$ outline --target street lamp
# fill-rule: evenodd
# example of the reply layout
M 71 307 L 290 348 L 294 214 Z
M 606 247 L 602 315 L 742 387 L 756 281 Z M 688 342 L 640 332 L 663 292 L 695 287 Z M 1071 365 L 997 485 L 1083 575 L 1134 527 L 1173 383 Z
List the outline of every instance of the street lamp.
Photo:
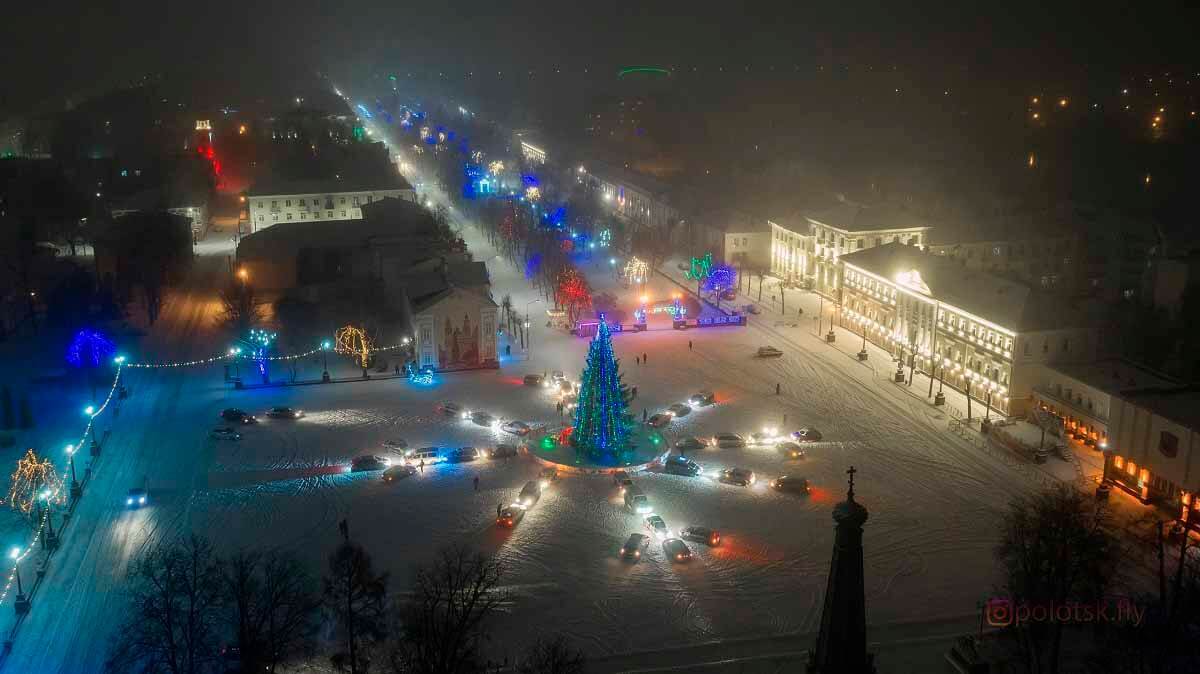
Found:
M 323 359 L 323 368 L 322 381 L 327 384 L 330 380 L 330 375 L 328 371 L 327 355 L 331 345 L 328 340 L 321 341 L 321 348 Z
M 52 513 L 50 501 L 52 494 L 48 489 L 42 492 L 40 496 L 43 506 L 46 519 L 46 527 L 42 532 L 43 546 L 48 556 L 51 551 L 57 547 L 58 542 L 58 538 L 53 528 Z
M 89 405 L 84 408 L 83 413 L 85 416 L 94 417 L 95 415 L 95 408 L 93 405 Z
M 18 593 L 15 602 L 15 609 L 18 614 L 24 614 L 28 612 L 30 607 L 30 600 L 24 593 L 21 579 L 19 571 L 19 564 L 23 550 L 19 547 L 13 547 L 10 551 L 9 557 L 13 562 L 13 570 L 17 585 Z
M 526 319 L 524 325 L 526 336 L 526 338 L 523 342 L 522 348 L 528 351 L 532 341 L 531 324 L 529 310 L 530 306 L 534 303 L 539 303 L 543 301 L 539 298 L 526 302 Z
M 73 500 L 79 499 L 81 493 L 81 487 L 76 478 L 76 473 L 74 461 L 74 455 L 77 448 L 73 445 L 67 445 L 66 452 L 68 454 L 71 477 L 70 493 Z

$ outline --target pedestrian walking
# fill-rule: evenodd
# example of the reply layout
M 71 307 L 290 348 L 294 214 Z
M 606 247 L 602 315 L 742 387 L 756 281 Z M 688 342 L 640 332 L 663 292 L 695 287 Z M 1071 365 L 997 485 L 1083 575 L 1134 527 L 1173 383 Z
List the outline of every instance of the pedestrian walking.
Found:
M 780 383 L 777 382 L 775 389 L 775 393 L 776 395 L 780 395 L 781 391 L 781 387 Z
M 511 356 L 511 344 L 507 344 L 505 348 L 505 352 L 506 356 Z
M 498 503 L 496 507 L 497 519 L 499 519 L 501 515 L 502 508 L 502 504 Z
M 641 365 L 640 364 L 640 359 L 639 357 L 635 355 L 635 364 Z
M 643 410 L 643 422 L 646 422 L 648 417 L 648 411 L 645 407 Z
M 474 492 L 478 492 L 479 486 L 479 477 L 477 476 L 476 475 L 473 479 Z
M 648 362 L 648 358 L 646 353 L 643 353 L 642 358 L 643 365 L 644 364 Z
M 689 340 L 688 343 L 689 351 L 693 350 L 693 345 L 692 340 Z
M 400 371 L 401 369 L 399 363 L 396 363 L 394 367 L 394 372 L 396 376 L 400 376 Z
M 787 423 L 787 415 L 788 417 L 787 413 L 783 414 L 782 425 L 786 427 Z
M 420 471 L 423 475 L 425 464 L 425 463 L 424 459 L 421 459 L 419 465 Z

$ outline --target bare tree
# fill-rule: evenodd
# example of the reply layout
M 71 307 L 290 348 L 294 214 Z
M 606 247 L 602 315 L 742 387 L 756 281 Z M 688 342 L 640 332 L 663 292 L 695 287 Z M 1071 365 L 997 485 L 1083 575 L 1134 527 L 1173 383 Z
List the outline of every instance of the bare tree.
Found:
M 548 641 L 537 640 L 516 668 L 522 674 L 583 674 L 585 659 L 581 652 L 571 648 L 566 638 L 560 634 Z
M 442 549 L 431 566 L 421 568 L 416 572 L 410 600 L 402 606 L 399 614 L 400 634 L 391 653 L 391 663 L 394 671 L 421 674 L 451 674 L 481 669 L 479 645 L 488 635 L 486 621 L 508 597 L 499 587 L 503 567 L 494 559 L 469 550 L 462 545 Z
M 1101 602 L 1115 565 L 1117 548 L 1108 530 L 1109 514 L 1103 502 L 1095 500 L 1071 484 L 1059 484 L 1028 497 L 1014 500 L 1005 516 L 1001 540 L 995 552 L 1005 571 L 1003 589 L 1018 606 L 1061 606 L 1071 602 Z M 1059 671 L 1064 623 L 1056 621 L 1026 622 L 1009 628 L 1028 671 L 1053 674 Z
M 369 671 L 370 659 L 367 653 L 369 646 L 385 637 L 387 622 L 386 593 L 388 574 L 375 574 L 370 556 L 362 547 L 350 541 L 348 536 L 330 556 L 328 573 L 324 580 L 324 606 L 345 649 L 333 655 L 332 662 L 337 669 L 355 674 Z
M 156 546 L 134 561 L 130 574 L 130 605 L 123 623 L 117 633 L 106 668 L 110 672 L 168 672 L 172 674 L 196 674 L 209 670 L 215 659 L 217 641 L 216 632 L 221 604 L 220 564 L 208 541 L 192 536 L 182 543 Z
M 219 292 L 223 310 L 222 321 L 224 325 L 233 331 L 235 335 L 243 335 L 252 328 L 261 324 L 263 319 L 262 304 L 256 295 L 254 286 L 244 281 L 237 280 L 228 282 Z
M 238 646 L 242 671 L 249 672 L 275 671 L 280 664 L 305 651 L 315 630 L 315 612 L 319 605 L 313 591 L 311 577 L 294 558 L 277 554 L 264 555 L 254 551 L 239 551 L 224 564 L 224 588 L 230 610 L 227 617 Z

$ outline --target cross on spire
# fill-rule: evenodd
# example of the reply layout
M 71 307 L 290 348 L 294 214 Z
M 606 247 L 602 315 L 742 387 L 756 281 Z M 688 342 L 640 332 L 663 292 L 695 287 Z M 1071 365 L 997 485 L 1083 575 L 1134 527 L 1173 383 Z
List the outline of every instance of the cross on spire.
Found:
M 849 475 L 848 483 L 849 487 L 848 494 L 848 500 L 853 500 L 854 493 L 853 489 L 854 485 L 854 474 L 858 471 L 852 466 L 845 472 Z

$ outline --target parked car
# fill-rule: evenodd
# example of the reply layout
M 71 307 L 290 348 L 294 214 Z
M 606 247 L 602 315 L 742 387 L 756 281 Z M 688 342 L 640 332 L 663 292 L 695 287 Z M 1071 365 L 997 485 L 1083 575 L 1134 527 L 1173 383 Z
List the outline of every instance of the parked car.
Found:
M 767 444 L 775 441 L 778 436 L 777 429 L 769 428 L 751 433 L 749 440 L 750 440 L 750 444 L 759 445 Z
M 720 298 L 724 300 L 736 300 L 736 291 L 733 289 L 726 289 L 720 293 Z
M 396 438 L 390 438 L 385 440 L 381 443 L 385 448 L 397 450 L 405 450 L 408 448 L 408 444 L 404 439 Z
M 444 401 L 438 404 L 437 409 L 440 413 L 446 416 L 455 417 L 459 416 L 463 413 L 463 409 L 461 405 L 457 403 L 449 401 Z
M 639 533 L 633 533 L 629 537 L 621 549 L 619 554 L 622 558 L 636 560 L 640 558 L 643 552 L 647 550 L 651 539 L 647 535 Z
M 686 476 L 690 477 L 699 475 L 703 473 L 702 467 L 697 463 L 682 456 L 674 456 L 667 459 L 664 464 L 664 471 L 670 474 Z
M 531 429 L 529 425 L 522 421 L 511 420 L 502 424 L 501 429 L 505 432 L 516 435 L 523 436 L 529 433 Z
M 527 508 L 519 503 L 515 503 L 501 510 L 500 515 L 497 519 L 497 525 L 511 528 L 521 521 L 526 513 Z
M 492 427 L 499 422 L 491 415 L 485 412 L 479 411 L 475 411 L 470 414 L 470 420 L 476 425 L 484 427 Z
M 567 380 L 563 372 L 556 370 L 551 373 L 551 380 L 556 384 L 557 384 Z
M 518 456 L 518 449 L 516 446 L 508 444 L 501 444 L 491 448 L 488 452 L 490 459 L 498 459 Z
M 630 484 L 624 489 L 623 498 L 626 508 L 635 513 L 640 514 L 648 514 L 652 512 L 652 507 L 647 496 L 636 485 Z
M 649 515 L 643 519 L 643 523 L 646 529 L 656 538 L 661 540 L 669 537 L 670 533 L 664 520 L 658 515 Z
M 252 424 L 257 423 L 257 418 L 242 410 L 234 408 L 230 408 L 222 411 L 219 415 L 221 419 L 232 422 L 244 424 Z
M 453 463 L 471 462 L 479 459 L 479 453 L 477 449 L 473 447 L 460 447 L 450 452 L 446 457 L 448 462 Z
M 802 477 L 785 475 L 772 480 L 770 483 L 771 488 L 780 491 L 801 494 L 810 494 L 810 487 L 807 479 Z
M 802 428 L 793 432 L 791 437 L 800 442 L 817 442 L 822 439 L 822 435 L 816 428 Z
M 389 466 L 383 473 L 382 478 L 384 482 L 394 482 L 417 473 L 417 467 L 407 464 Z
M 741 486 L 750 486 L 754 484 L 756 480 L 755 474 L 751 471 L 747 469 L 737 468 L 732 468 L 724 470 L 720 477 L 720 481 L 729 484 Z
M 760 346 L 756 353 L 757 357 L 764 358 L 768 358 L 779 357 L 783 355 L 783 352 L 772 346 Z
M 367 471 L 382 470 L 390 466 L 390 459 L 383 457 L 372 455 L 360 455 L 352 459 L 350 468 L 351 472 L 362 472 Z
M 520 493 L 518 499 L 518 503 L 526 507 L 532 506 L 540 500 L 541 492 L 541 487 L 538 481 L 530 481 L 525 484 Z
M 524 376 L 523 383 L 527 386 L 542 386 L 544 383 L 544 379 L 543 375 L 537 374 L 528 374 Z
M 680 562 L 689 561 L 692 556 L 691 551 L 681 539 L 677 538 L 668 538 L 662 542 L 663 551 L 667 558 L 675 562 Z
M 743 437 L 734 433 L 719 433 L 713 437 L 713 442 L 719 449 L 735 449 L 744 448 L 746 444 Z
M 282 419 L 296 419 L 301 418 L 305 415 L 302 410 L 284 406 L 277 406 L 269 409 L 266 414 L 269 418 Z
M 672 414 L 658 413 L 649 417 L 646 423 L 652 427 L 657 428 L 661 428 L 667 426 L 673 418 Z
M 675 449 L 681 451 L 694 451 L 706 448 L 710 444 L 706 441 L 695 437 L 687 437 L 679 440 L 674 444 Z
M 687 416 L 692 411 L 691 407 L 683 403 L 676 403 L 669 406 L 668 410 L 673 416 L 678 417 Z
M 126 506 L 130 508 L 137 509 L 146 505 L 148 501 L 148 494 L 145 488 L 139 487 L 130 489 L 127 493 Z
M 539 486 L 543 488 L 547 487 L 550 483 L 555 482 L 559 479 L 559 473 L 557 467 L 544 467 L 539 474 Z
M 627 472 L 623 470 L 619 470 L 612 473 L 613 481 L 614 486 L 620 486 L 624 481 L 629 479 L 629 476 Z
M 701 407 L 711 405 L 715 403 L 715 395 L 712 391 L 706 390 L 702 390 L 690 396 L 687 402 L 694 407 Z
M 680 534 L 680 538 L 697 542 L 702 543 L 711 547 L 715 547 L 719 545 L 721 540 L 721 536 L 719 532 L 715 530 L 703 527 L 695 526 L 690 526 L 681 530 Z
M 426 447 L 422 448 L 405 450 L 405 460 L 412 464 L 417 464 L 422 462 L 429 463 L 440 461 L 442 458 L 440 450 L 436 447 Z
M 806 452 L 799 444 L 789 441 L 785 441 L 777 444 L 775 448 L 789 458 L 794 459 L 800 459 L 806 457 Z
M 211 437 L 220 440 L 228 440 L 235 441 L 241 439 L 241 434 L 232 428 L 226 427 L 221 427 L 211 430 Z

